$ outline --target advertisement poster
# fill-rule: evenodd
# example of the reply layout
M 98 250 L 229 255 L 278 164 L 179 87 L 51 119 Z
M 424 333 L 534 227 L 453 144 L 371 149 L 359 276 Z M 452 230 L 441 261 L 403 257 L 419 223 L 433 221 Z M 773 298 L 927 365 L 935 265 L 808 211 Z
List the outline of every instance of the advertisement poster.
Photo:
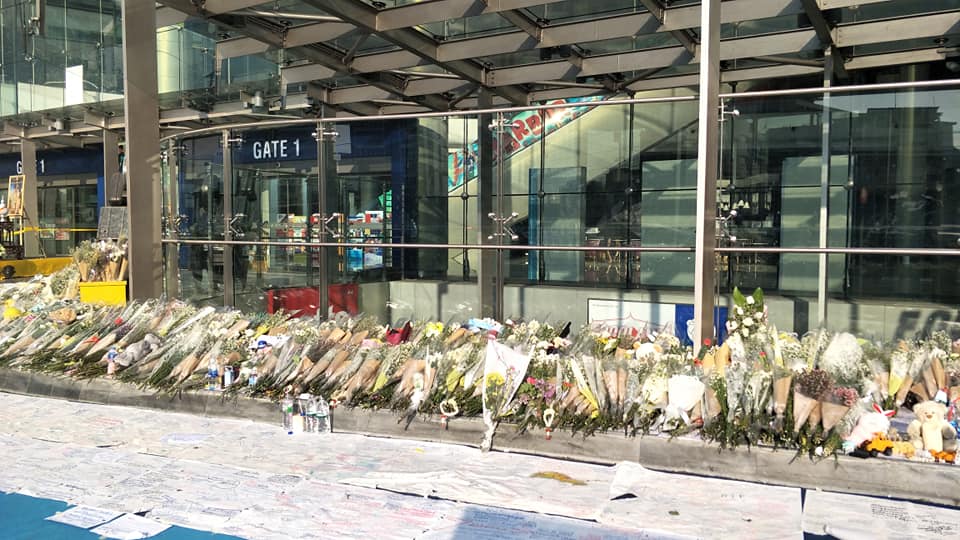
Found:
M 8 190 L 7 209 L 8 216 L 22 216 L 23 212 L 23 192 L 25 179 L 26 177 L 22 175 L 9 176 Z

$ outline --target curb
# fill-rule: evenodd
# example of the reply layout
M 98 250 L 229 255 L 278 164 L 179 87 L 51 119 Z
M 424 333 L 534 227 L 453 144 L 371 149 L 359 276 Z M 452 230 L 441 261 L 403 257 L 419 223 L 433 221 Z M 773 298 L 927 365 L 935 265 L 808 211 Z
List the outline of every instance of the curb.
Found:
M 720 450 L 717 446 L 691 439 L 670 439 L 652 436 L 632 438 L 610 433 L 602 433 L 587 437 L 558 430 L 549 442 L 539 430 L 520 434 L 504 423 L 494 438 L 494 449 L 502 452 L 530 454 L 603 464 L 632 461 L 655 470 L 810 489 L 883 497 L 954 506 L 960 505 L 960 466 L 882 459 L 862 459 L 846 456 L 815 462 L 792 451 L 763 448 Z M 0 368 L 0 391 L 11 393 L 107 405 L 129 406 L 214 417 L 236 418 L 268 423 L 279 422 L 277 405 L 267 400 L 250 398 L 222 399 L 218 395 L 202 392 L 185 392 L 172 396 L 156 394 L 127 383 L 102 379 L 82 381 L 62 376 Z M 391 438 L 399 438 L 473 446 L 479 446 L 485 427 L 479 418 L 452 418 L 444 430 L 437 416 L 419 415 L 405 430 L 394 412 L 359 409 L 337 408 L 333 416 L 335 431 Z

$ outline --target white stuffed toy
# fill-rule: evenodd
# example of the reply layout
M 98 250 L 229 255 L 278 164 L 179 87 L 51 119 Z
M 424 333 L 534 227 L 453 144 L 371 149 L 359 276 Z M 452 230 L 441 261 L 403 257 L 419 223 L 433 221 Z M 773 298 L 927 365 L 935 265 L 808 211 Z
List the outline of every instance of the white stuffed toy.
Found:
M 844 449 L 849 452 L 858 447 L 863 443 L 873 439 L 878 433 L 886 435 L 890 427 L 890 421 L 889 416 L 892 412 L 888 413 L 882 412 L 875 412 L 863 414 L 860 418 L 856 426 L 851 433 L 844 441 Z

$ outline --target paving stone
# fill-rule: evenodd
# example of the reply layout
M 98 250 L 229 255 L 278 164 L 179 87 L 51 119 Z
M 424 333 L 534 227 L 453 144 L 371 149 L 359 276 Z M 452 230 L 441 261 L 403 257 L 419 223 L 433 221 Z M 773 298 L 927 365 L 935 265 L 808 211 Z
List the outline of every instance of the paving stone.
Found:
M 651 469 L 806 488 L 904 499 L 950 505 L 960 505 L 960 493 L 955 489 L 960 482 L 960 467 L 900 460 L 862 459 L 845 456 L 813 461 L 792 451 L 763 448 L 725 450 L 695 439 L 670 439 L 652 436 L 629 438 L 621 434 L 602 433 L 587 437 L 556 430 L 551 440 L 547 441 L 541 428 L 518 434 L 511 424 L 501 424 L 494 439 L 494 449 L 510 452 L 529 453 L 599 463 L 636 461 Z M 0 368 L 0 390 L 13 393 L 78 397 L 80 401 L 168 410 L 209 416 L 242 418 L 273 424 L 279 420 L 277 405 L 266 400 L 245 398 L 221 400 L 218 396 L 202 392 L 187 392 L 174 396 L 144 391 L 131 384 L 103 380 L 79 381 Z M 348 432 L 478 446 L 486 429 L 481 419 L 453 418 L 443 430 L 438 416 L 418 415 L 408 427 L 397 421 L 400 415 L 391 411 L 376 411 L 338 407 L 334 412 L 334 431 Z

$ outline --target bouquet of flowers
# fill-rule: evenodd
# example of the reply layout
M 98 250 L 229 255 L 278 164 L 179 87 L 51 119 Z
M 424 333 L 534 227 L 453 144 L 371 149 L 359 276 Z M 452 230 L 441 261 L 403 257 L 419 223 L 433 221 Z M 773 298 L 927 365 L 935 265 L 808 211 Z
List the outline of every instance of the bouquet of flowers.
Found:
M 797 432 L 808 422 L 813 427 L 820 423 L 820 401 L 830 390 L 832 386 L 829 376 L 825 371 L 818 369 L 812 369 L 799 374 L 794 379 L 794 403 L 793 407 L 794 423 L 794 428 Z
M 837 386 L 827 393 L 821 405 L 822 409 L 822 424 L 825 431 L 829 431 L 839 424 L 843 418 L 857 402 L 860 397 L 854 388 Z
M 728 337 L 738 336 L 745 341 L 753 337 L 757 337 L 757 333 L 764 333 L 766 324 L 766 311 L 764 306 L 762 290 L 758 288 L 749 296 L 744 296 L 736 286 L 733 292 L 734 305 L 727 322 Z

